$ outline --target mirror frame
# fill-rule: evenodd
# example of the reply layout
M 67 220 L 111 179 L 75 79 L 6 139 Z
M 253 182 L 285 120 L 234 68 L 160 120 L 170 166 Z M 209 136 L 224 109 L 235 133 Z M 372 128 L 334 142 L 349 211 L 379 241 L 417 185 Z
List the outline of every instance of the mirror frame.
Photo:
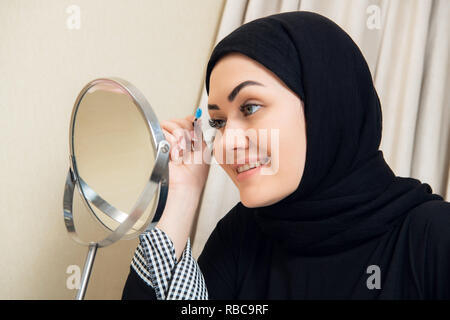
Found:
M 159 220 L 165 207 L 168 192 L 169 172 L 168 166 L 170 145 L 166 140 L 157 118 L 148 102 L 140 91 L 128 81 L 115 77 L 106 77 L 93 80 L 86 84 L 78 95 L 72 112 L 69 131 L 70 157 L 70 168 L 67 176 L 64 197 L 64 218 L 67 230 L 75 241 L 84 245 L 91 245 L 92 243 L 81 240 L 76 233 L 72 212 L 73 190 L 75 184 L 84 203 L 90 212 L 102 226 L 113 233 L 108 237 L 97 243 L 98 247 L 104 247 L 120 239 L 132 239 L 144 231 L 148 231 L 154 228 Z M 124 213 L 112 206 L 102 198 L 81 179 L 77 167 L 73 144 L 74 126 L 79 106 L 85 94 L 95 85 L 105 82 L 119 86 L 129 94 L 144 120 L 150 133 L 151 141 L 155 156 L 155 164 L 148 182 L 131 213 Z M 147 209 L 150 195 L 152 199 L 156 198 L 148 218 L 140 229 L 130 234 L 126 234 Z M 110 229 L 95 213 L 91 206 L 92 203 L 99 209 L 120 224 L 115 230 Z M 157 183 L 157 189 L 154 188 Z

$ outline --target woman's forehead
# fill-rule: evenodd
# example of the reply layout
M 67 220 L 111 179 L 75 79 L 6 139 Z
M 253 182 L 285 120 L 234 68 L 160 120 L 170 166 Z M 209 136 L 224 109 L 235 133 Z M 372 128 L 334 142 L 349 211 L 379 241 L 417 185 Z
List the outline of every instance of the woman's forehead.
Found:
M 258 86 L 248 86 L 244 85 L 244 87 L 259 89 L 262 88 L 267 89 L 281 86 L 285 86 L 281 79 L 261 65 L 246 62 L 246 65 L 232 64 L 225 63 L 214 68 L 211 74 L 210 83 L 210 89 L 208 98 L 212 100 L 217 99 L 222 99 L 229 96 L 230 92 L 238 86 L 248 82 L 252 84 L 258 84 Z

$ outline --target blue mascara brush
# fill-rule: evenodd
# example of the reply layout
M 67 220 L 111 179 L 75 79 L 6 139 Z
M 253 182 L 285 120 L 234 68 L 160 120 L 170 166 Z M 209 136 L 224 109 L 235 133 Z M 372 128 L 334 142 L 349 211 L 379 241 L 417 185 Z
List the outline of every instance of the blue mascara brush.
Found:
M 195 114 L 195 118 L 193 122 L 192 123 L 194 127 L 194 136 L 193 141 L 198 141 L 196 137 L 202 137 L 203 133 L 201 127 L 201 122 L 202 108 L 198 107 Z M 213 154 L 213 146 L 212 146 L 215 136 L 212 136 L 212 140 L 206 141 L 206 142 L 208 146 L 211 151 L 211 157 Z M 194 144 L 191 144 L 191 150 L 194 151 Z
M 194 129 L 194 134 L 193 141 L 198 141 L 198 137 L 201 137 L 202 133 L 201 125 L 201 121 L 202 109 L 199 107 L 198 107 L 195 113 L 195 118 L 193 122 L 192 122 Z M 195 151 L 194 150 L 194 144 L 191 145 L 191 150 Z
M 193 125 L 195 129 L 195 124 L 197 120 L 201 117 L 202 113 L 202 109 L 199 107 L 198 107 L 195 114 L 195 118 L 192 124 L 193 124 Z

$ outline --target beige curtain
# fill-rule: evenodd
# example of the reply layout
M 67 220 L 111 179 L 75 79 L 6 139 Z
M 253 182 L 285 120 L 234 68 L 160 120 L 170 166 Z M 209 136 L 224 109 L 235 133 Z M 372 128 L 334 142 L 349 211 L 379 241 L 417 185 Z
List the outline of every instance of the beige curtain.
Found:
M 430 184 L 434 192 L 440 194 L 449 202 L 450 196 L 450 66 L 449 58 L 450 38 L 450 1 L 446 0 L 338 0 L 228 0 L 225 5 L 215 44 L 240 25 L 257 18 L 280 12 L 300 10 L 317 12 L 331 19 L 347 31 L 361 49 L 369 65 L 383 109 L 383 136 L 380 148 L 384 153 L 387 162 L 398 176 L 413 177 Z M 201 252 L 205 243 L 216 224 L 239 200 L 239 191 L 217 163 L 213 163 L 199 208 L 195 234 L 193 238 L 193 253 L 196 258 Z M 204 107 L 207 103 L 206 91 L 204 87 L 199 104 Z M 209 117 L 205 111 L 204 116 Z

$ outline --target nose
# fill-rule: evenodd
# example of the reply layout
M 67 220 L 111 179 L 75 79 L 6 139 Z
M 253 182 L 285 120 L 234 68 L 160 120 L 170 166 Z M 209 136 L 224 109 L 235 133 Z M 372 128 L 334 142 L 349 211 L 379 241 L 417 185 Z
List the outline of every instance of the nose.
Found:
M 255 139 L 256 142 L 256 135 L 254 138 L 251 131 L 241 121 L 237 120 L 233 121 L 227 120 L 225 129 L 222 134 L 220 131 L 216 134 L 215 141 L 215 145 L 217 145 L 217 148 L 215 148 L 215 157 L 217 161 L 226 160 L 221 163 L 232 164 L 237 163 L 237 159 L 242 159 L 249 155 L 245 154 L 251 145 L 252 146 L 251 140 Z M 218 150 L 222 155 L 216 153 Z M 219 134 L 219 137 L 216 135 Z

